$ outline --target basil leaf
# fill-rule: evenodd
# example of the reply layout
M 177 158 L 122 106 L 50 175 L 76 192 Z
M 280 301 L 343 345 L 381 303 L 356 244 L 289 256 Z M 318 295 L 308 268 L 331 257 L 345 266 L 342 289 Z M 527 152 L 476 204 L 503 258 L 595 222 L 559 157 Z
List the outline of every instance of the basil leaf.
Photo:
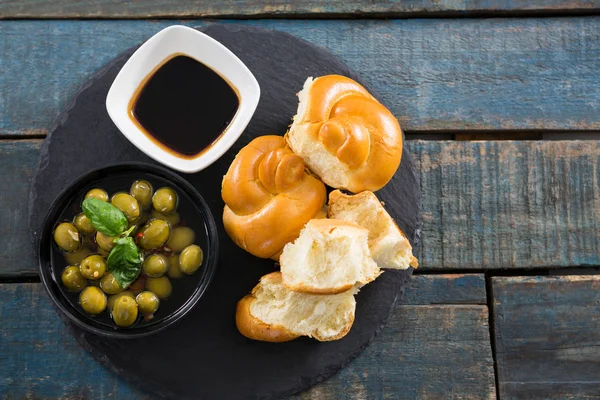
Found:
M 141 270 L 143 260 L 141 252 L 131 237 L 116 238 L 115 241 L 116 245 L 111 251 L 107 259 L 108 269 L 112 273 L 116 280 L 123 289 L 127 289 L 132 282 L 137 278 Z
M 108 236 L 119 236 L 127 228 L 128 222 L 126 217 L 123 212 L 111 204 L 94 198 L 88 198 L 83 201 L 82 208 L 85 215 L 89 218 L 94 229 Z

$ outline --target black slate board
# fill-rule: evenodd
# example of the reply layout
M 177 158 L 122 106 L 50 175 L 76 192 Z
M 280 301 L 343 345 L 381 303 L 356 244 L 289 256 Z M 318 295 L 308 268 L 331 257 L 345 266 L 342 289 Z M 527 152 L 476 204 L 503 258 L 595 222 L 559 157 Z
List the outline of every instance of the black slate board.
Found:
M 297 94 L 307 77 L 335 73 L 349 76 L 364 83 L 342 63 L 326 51 L 285 33 L 241 26 L 216 24 L 201 29 L 236 53 L 255 75 L 261 87 L 262 95 L 256 114 L 243 135 L 227 154 L 209 168 L 197 174 L 183 176 L 196 187 L 207 201 L 217 220 L 221 251 L 216 275 L 207 293 L 192 312 L 170 328 L 151 337 L 129 340 L 106 339 L 71 326 L 73 333 L 80 343 L 107 367 L 155 394 L 170 398 L 233 399 L 268 399 L 281 397 L 303 390 L 333 374 L 360 353 L 383 326 L 412 271 L 387 271 L 373 283 L 363 288 L 357 297 L 356 321 L 350 333 L 342 340 L 324 343 L 304 338 L 282 344 L 271 344 L 247 340 L 236 331 L 234 320 L 235 303 L 257 283 L 260 276 L 274 270 L 273 262 L 256 258 L 236 247 L 225 234 L 220 217 L 223 205 L 220 195 L 221 180 L 236 153 L 254 137 L 266 134 L 283 134 L 296 110 Z M 104 106 L 106 94 L 117 73 L 135 49 L 131 49 L 116 59 L 92 77 L 60 116 L 56 127 L 43 144 L 38 169 L 34 177 L 30 197 L 30 223 L 35 242 L 44 214 L 54 199 L 67 184 L 90 169 L 117 162 L 134 161 L 154 162 L 139 151 L 121 135 L 108 116 Z M 411 156 L 405 148 L 400 167 L 392 182 L 377 193 L 413 245 L 417 245 L 421 229 L 420 187 Z

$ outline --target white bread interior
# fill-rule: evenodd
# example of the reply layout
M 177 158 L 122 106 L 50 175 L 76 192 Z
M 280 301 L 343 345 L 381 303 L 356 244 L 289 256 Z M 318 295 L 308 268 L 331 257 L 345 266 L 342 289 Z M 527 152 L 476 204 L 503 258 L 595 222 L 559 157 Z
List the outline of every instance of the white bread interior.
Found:
M 251 339 L 275 342 L 291 340 L 299 336 L 307 336 L 322 341 L 328 341 L 340 339 L 348 333 L 354 321 L 356 303 L 354 297 L 356 289 L 333 295 L 320 295 L 301 293 L 292 291 L 283 286 L 280 272 L 274 272 L 262 277 L 258 285 L 253 289 L 252 293 L 239 302 L 236 318 L 237 325 L 240 332 Z
M 308 222 L 295 241 L 286 245 L 280 258 L 281 270 L 284 285 L 291 290 L 309 293 L 322 294 L 340 293 L 358 285 L 364 285 L 376 279 L 381 272 L 371 256 L 368 244 L 368 238 L 369 232 L 356 224 L 334 219 L 313 219 Z
M 408 240 L 395 223 L 376 196 L 371 192 L 367 191 L 354 195 L 347 195 L 336 189 L 329 195 L 328 217 L 355 223 L 369 230 L 369 245 L 372 256 L 380 268 L 399 269 L 406 269 L 410 266 L 418 268 L 418 260 L 412 255 L 412 248 Z

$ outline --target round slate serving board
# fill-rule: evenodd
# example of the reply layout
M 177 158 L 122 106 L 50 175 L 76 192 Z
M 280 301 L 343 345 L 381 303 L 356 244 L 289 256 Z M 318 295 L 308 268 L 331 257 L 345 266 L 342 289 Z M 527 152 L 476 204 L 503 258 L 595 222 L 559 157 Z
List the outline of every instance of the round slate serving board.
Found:
M 216 275 L 205 296 L 187 316 L 163 332 L 142 339 L 122 340 L 99 337 L 72 326 L 72 331 L 77 340 L 101 362 L 112 370 L 155 394 L 170 398 L 230 399 L 268 399 L 281 397 L 303 390 L 333 374 L 360 353 L 383 326 L 412 271 L 387 271 L 374 282 L 364 287 L 358 295 L 355 323 L 349 334 L 340 341 L 323 343 L 305 338 L 282 344 L 274 344 L 252 341 L 239 334 L 235 326 L 234 315 L 236 302 L 251 290 L 261 276 L 274 270 L 274 262 L 256 258 L 235 246 L 225 233 L 221 220 L 223 204 L 220 194 L 221 181 L 236 153 L 255 137 L 267 134 L 284 134 L 297 108 L 297 94 L 307 77 L 336 73 L 349 76 L 363 83 L 352 71 L 326 51 L 285 33 L 241 26 L 216 24 L 201 29 L 232 50 L 253 72 L 261 86 L 262 96 L 255 115 L 241 138 L 219 161 L 200 173 L 182 176 L 195 186 L 206 200 L 217 220 L 221 250 Z M 122 136 L 110 119 L 105 109 L 105 97 L 115 76 L 135 49 L 131 49 L 116 59 L 92 77 L 60 116 L 57 126 L 44 142 L 30 195 L 30 224 L 36 242 L 45 212 L 62 189 L 77 177 L 92 169 L 116 162 L 137 161 L 154 162 L 139 151 Z M 411 156 L 405 148 L 400 167 L 392 181 L 377 194 L 413 245 L 417 246 L 421 225 L 420 192 L 418 180 Z

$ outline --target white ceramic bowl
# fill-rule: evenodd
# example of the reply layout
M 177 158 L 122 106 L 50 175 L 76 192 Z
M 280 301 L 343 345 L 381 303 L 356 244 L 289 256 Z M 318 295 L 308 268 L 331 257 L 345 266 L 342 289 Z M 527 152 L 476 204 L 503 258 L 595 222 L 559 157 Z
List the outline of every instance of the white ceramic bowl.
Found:
M 258 104 L 260 96 L 260 88 L 255 77 L 240 59 L 222 44 L 210 37 L 194 29 L 183 26 L 176 25 L 164 29 L 149 39 L 130 57 L 113 82 L 106 99 L 106 107 L 110 117 L 124 136 L 143 152 L 160 163 L 179 171 L 189 173 L 197 172 L 209 166 L 219 158 L 234 144 L 248 124 Z M 174 54 L 184 54 L 202 63 L 217 72 L 235 87 L 239 96 L 239 108 L 226 130 L 212 146 L 195 158 L 180 158 L 155 144 L 132 120 L 130 116 L 129 104 L 143 80 Z

